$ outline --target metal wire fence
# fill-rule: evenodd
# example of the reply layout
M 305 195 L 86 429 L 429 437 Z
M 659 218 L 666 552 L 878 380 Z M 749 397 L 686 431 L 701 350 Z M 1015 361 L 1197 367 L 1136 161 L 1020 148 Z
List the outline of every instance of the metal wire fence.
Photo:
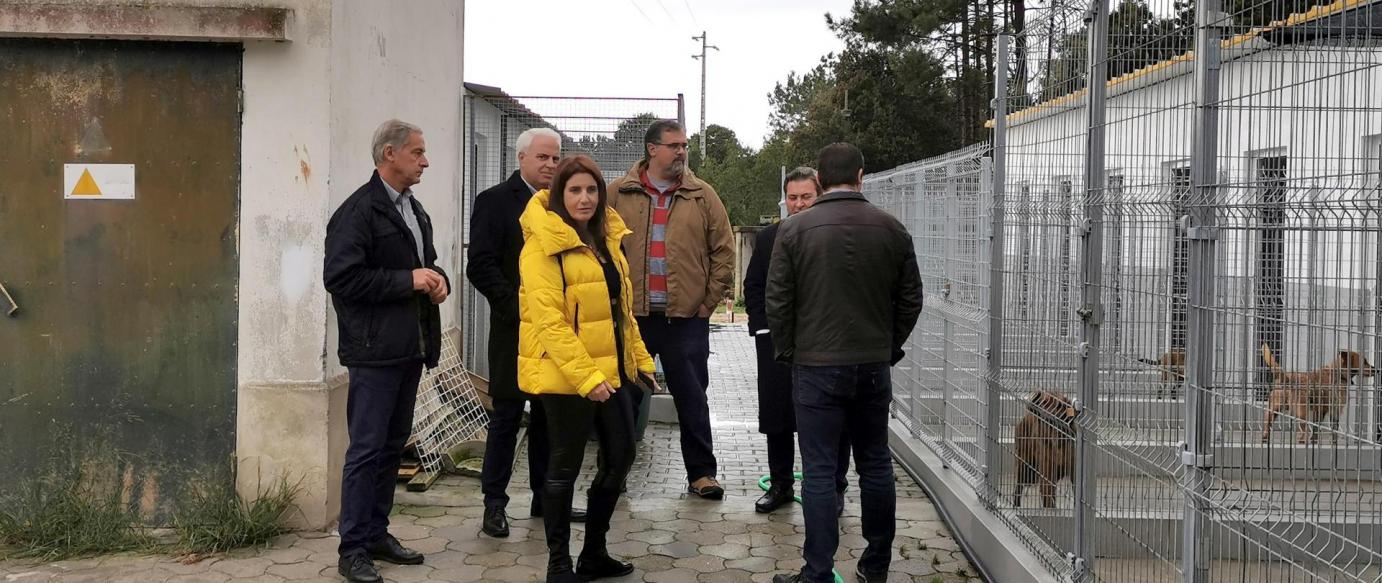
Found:
M 464 106 L 467 123 L 467 180 L 464 186 L 464 221 L 468 231 L 474 200 L 479 193 L 507 179 L 519 167 L 515 145 L 518 136 L 527 129 L 541 127 L 553 129 L 562 135 L 562 155 L 583 154 L 591 156 L 603 171 L 608 182 L 623 175 L 643 157 L 643 137 L 649 124 L 656 119 L 684 119 L 683 98 L 562 97 L 511 96 L 496 88 L 468 83 Z M 467 368 L 484 378 L 489 378 L 488 347 L 490 309 L 485 299 L 473 286 L 466 286 L 463 301 L 463 360 Z
M 1380 581 L 1382 574 L 1382 404 L 1372 364 L 1382 360 L 1382 186 L 1382 2 L 1347 0 L 1319 6 L 1297 1 L 1157 1 L 1054 5 L 1020 34 L 1001 39 L 993 142 L 865 177 L 865 194 L 903 220 L 913 234 L 929 298 L 896 381 L 895 417 L 971 486 L 976 498 L 1038 558 L 1051 578 L 1078 581 Z

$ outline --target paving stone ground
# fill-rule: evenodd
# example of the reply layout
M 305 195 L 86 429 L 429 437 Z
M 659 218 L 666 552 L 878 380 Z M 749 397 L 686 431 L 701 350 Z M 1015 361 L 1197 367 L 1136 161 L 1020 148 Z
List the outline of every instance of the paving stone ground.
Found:
M 752 503 L 761 494 L 756 480 L 767 471 L 765 442 L 756 430 L 755 360 L 751 341 L 742 324 L 712 327 L 711 404 L 715 448 L 727 497 L 718 503 L 687 496 L 676 425 L 651 425 L 639 447 L 639 457 L 628 482 L 629 496 L 620 502 L 608 537 L 611 552 L 636 564 L 636 572 L 615 582 L 768 582 L 773 574 L 799 570 L 805 529 L 802 510 L 794 505 L 770 515 L 755 514 Z M 494 539 L 478 534 L 483 507 L 477 479 L 449 476 L 425 493 L 399 492 L 390 531 L 407 545 L 428 555 L 424 566 L 380 565 L 387 582 L 542 582 L 547 555 L 540 520 L 526 517 L 531 494 L 525 491 L 527 465 L 520 462 L 511 491 L 511 537 Z M 239 583 L 336 582 L 336 537 L 333 533 L 301 532 L 281 536 L 265 548 L 243 549 L 187 565 L 167 556 L 115 555 L 52 563 L 0 562 L 0 579 L 5 583 L 35 583 L 44 581 L 157 583 L 172 582 Z M 974 582 L 974 570 L 920 488 L 898 467 L 897 537 L 890 581 L 941 582 Z M 857 490 L 849 490 L 836 568 L 852 582 L 855 563 L 866 543 L 861 535 Z M 593 443 L 582 477 L 587 481 L 594 472 Z M 573 531 L 572 553 L 580 552 L 580 525 Z

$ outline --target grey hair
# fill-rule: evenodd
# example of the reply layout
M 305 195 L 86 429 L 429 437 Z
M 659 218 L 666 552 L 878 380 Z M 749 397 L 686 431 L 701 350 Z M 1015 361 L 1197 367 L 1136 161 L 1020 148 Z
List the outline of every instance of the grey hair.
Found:
M 411 135 L 415 133 L 421 134 L 422 130 L 415 125 L 395 119 L 390 119 L 381 124 L 374 133 L 372 144 L 372 152 L 374 163 L 378 165 L 384 162 L 384 151 L 386 146 L 392 146 L 396 151 L 402 149 Z
M 560 134 L 551 128 L 543 127 L 536 127 L 525 130 L 517 137 L 515 145 L 515 151 L 519 153 L 526 152 L 531 145 L 534 139 L 538 137 L 546 137 L 551 138 L 556 141 L 559 153 L 561 146 L 561 138 Z
M 782 187 L 784 191 L 787 185 L 793 182 L 805 180 L 809 180 L 815 183 L 817 194 L 821 193 L 822 188 L 818 181 L 816 169 L 805 166 L 800 166 L 787 173 L 784 179 Z

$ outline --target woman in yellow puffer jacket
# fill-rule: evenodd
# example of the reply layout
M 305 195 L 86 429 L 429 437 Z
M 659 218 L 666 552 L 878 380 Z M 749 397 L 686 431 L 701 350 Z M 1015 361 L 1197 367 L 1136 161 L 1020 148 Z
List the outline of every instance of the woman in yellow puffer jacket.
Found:
M 564 159 L 555 172 L 551 191 L 536 192 L 519 220 L 526 240 L 520 256 L 519 388 L 538 397 L 546 411 L 550 449 L 548 474 L 543 489 L 544 524 L 549 552 L 547 582 L 580 581 L 631 574 L 634 566 L 608 556 L 605 543 L 611 516 L 634 458 L 634 407 L 629 391 L 640 390 L 631 379 L 655 390 L 654 364 L 640 336 L 633 314 L 627 262 L 619 243 L 630 230 L 606 201 L 606 186 L 598 166 L 586 155 Z M 590 488 L 584 546 L 574 570 L 569 552 L 570 518 L 574 488 L 592 426 L 599 437 L 599 469 Z

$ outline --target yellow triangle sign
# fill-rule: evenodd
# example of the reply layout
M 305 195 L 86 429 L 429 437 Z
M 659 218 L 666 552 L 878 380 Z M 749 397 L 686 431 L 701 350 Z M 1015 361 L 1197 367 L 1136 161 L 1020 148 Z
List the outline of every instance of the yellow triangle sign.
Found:
M 91 174 L 88 167 L 83 172 L 72 192 L 70 196 L 102 196 L 102 193 Z

